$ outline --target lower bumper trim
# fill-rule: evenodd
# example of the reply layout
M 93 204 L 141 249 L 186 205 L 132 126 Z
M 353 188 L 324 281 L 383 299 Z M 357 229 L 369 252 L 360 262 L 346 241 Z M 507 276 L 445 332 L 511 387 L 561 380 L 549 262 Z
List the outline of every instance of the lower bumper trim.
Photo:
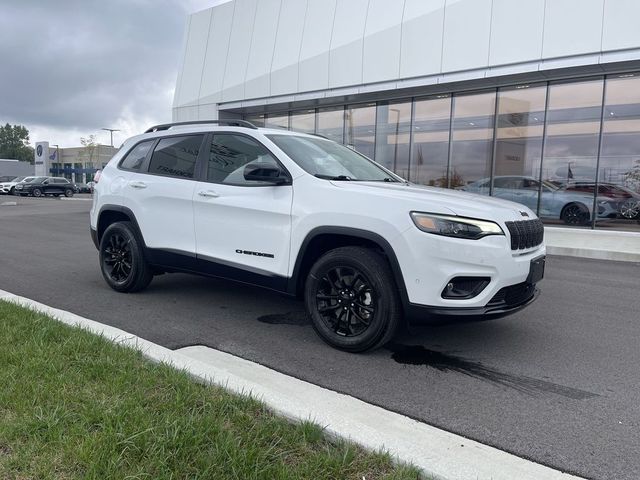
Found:
M 521 299 L 516 303 L 496 302 L 489 302 L 485 307 L 449 307 L 431 306 L 415 304 L 410 303 L 406 308 L 406 315 L 412 324 L 428 323 L 440 320 L 453 321 L 457 319 L 463 321 L 486 320 L 500 318 L 514 313 L 523 309 L 532 303 L 539 297 L 540 290 L 532 284 L 530 290 L 531 294 L 525 298 Z

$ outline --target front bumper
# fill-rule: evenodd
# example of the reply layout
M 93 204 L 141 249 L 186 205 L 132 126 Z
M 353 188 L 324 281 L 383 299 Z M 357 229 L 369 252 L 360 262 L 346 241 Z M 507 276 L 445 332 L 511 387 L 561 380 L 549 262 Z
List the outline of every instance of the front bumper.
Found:
M 528 249 L 511 250 L 510 234 L 504 226 L 505 235 L 485 237 L 479 240 L 458 239 L 428 234 L 413 228 L 406 231 L 393 241 L 406 292 L 403 302 L 405 313 L 412 321 L 442 318 L 462 317 L 466 319 L 496 318 L 513 313 L 524 308 L 536 299 L 538 291 L 530 276 L 532 261 L 544 256 L 546 252 L 544 243 Z M 443 290 L 455 277 L 481 277 L 490 279 L 489 284 L 479 293 L 471 298 L 443 298 Z

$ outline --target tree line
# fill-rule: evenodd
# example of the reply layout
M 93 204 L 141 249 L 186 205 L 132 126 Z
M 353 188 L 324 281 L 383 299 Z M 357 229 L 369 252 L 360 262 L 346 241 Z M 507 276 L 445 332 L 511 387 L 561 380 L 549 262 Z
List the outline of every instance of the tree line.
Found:
M 7 159 L 14 159 L 34 164 L 34 148 L 29 145 L 29 131 L 24 125 L 11 125 L 7 122 L 4 126 L 0 126 L 0 158 Z

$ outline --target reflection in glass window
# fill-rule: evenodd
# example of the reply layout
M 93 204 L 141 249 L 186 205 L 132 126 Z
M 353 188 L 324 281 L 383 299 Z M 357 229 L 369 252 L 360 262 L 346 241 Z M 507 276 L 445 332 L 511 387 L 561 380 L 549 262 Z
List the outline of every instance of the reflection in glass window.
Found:
M 265 126 L 268 128 L 276 128 L 289 129 L 289 116 L 287 112 L 282 114 L 267 114 L 265 121 Z
M 489 92 L 469 95 L 454 96 L 452 133 L 451 160 L 448 184 L 450 188 L 473 186 L 474 182 L 489 178 L 491 174 L 491 162 L 493 147 L 493 139 L 495 108 L 495 92 Z
M 525 85 L 516 88 L 500 89 L 498 96 L 498 111 L 493 192 L 494 196 L 524 204 L 535 212 L 537 211 L 540 168 L 545 114 L 547 86 L 533 86 Z M 543 196 L 549 192 L 544 190 Z
M 376 132 L 375 155 L 376 161 L 388 168 L 404 178 L 409 178 L 409 150 L 411 115 L 411 102 L 403 102 L 405 103 L 378 104 Z
M 542 179 L 559 187 L 559 191 L 552 195 L 543 194 L 541 198 L 539 216 L 550 222 L 559 222 L 574 226 L 588 226 L 592 218 L 593 202 L 593 192 L 581 192 L 566 188 L 577 182 L 590 183 L 595 182 L 602 107 L 603 79 L 591 80 L 591 81 L 551 84 L 549 88 L 546 135 L 542 168 Z M 602 213 L 606 216 L 605 208 Z
M 446 188 L 448 184 L 447 170 L 449 147 L 449 135 L 451 108 L 451 97 L 446 95 L 416 101 L 414 106 L 415 116 L 413 130 L 413 157 L 411 161 L 411 167 L 410 180 L 416 183 Z
M 344 108 L 340 107 L 339 109 L 322 109 L 318 110 L 317 123 L 317 133 L 341 144 L 344 143 Z
M 203 135 L 189 135 L 191 136 L 170 137 L 161 139 L 158 143 L 152 154 L 149 166 L 149 172 L 160 175 L 186 179 L 194 178 L 195 165 L 203 139 Z
M 207 165 L 207 180 L 210 182 L 233 185 L 256 185 L 264 182 L 249 181 L 244 178 L 244 171 L 248 164 L 260 165 L 265 164 L 272 166 L 278 166 L 277 162 L 268 150 L 257 141 L 244 135 L 226 134 L 214 135 L 211 145 Z
M 130 152 L 126 154 L 125 158 L 121 161 L 120 166 L 121 168 L 131 170 L 139 170 L 151 147 L 154 141 L 155 140 L 150 140 L 141 142 L 134 147 Z
M 345 111 L 345 144 L 373 160 L 375 153 L 375 132 L 376 106 L 374 104 L 363 106 L 349 106 Z
M 291 130 L 306 133 L 315 133 L 316 119 L 315 110 L 304 110 L 306 111 L 291 112 L 290 125 Z
M 253 114 L 251 115 L 245 115 L 244 119 L 249 122 L 258 127 L 264 127 L 265 125 L 265 115 L 263 114 Z
M 597 227 L 612 227 L 638 230 L 640 226 L 640 77 L 626 75 L 619 77 L 609 77 L 606 82 L 604 121 L 598 180 L 598 188 L 599 202 L 607 202 L 615 211 L 615 216 L 612 222 L 598 222 Z M 592 186 L 582 186 L 587 188 Z

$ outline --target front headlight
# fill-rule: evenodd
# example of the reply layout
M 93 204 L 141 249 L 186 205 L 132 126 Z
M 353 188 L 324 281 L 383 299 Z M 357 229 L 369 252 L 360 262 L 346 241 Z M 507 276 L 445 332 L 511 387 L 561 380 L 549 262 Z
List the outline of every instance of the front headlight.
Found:
M 458 238 L 471 239 L 476 240 L 491 235 L 504 235 L 503 231 L 499 225 L 493 222 L 462 217 L 416 212 L 411 212 L 411 217 L 416 227 L 425 232 L 440 235 Z

